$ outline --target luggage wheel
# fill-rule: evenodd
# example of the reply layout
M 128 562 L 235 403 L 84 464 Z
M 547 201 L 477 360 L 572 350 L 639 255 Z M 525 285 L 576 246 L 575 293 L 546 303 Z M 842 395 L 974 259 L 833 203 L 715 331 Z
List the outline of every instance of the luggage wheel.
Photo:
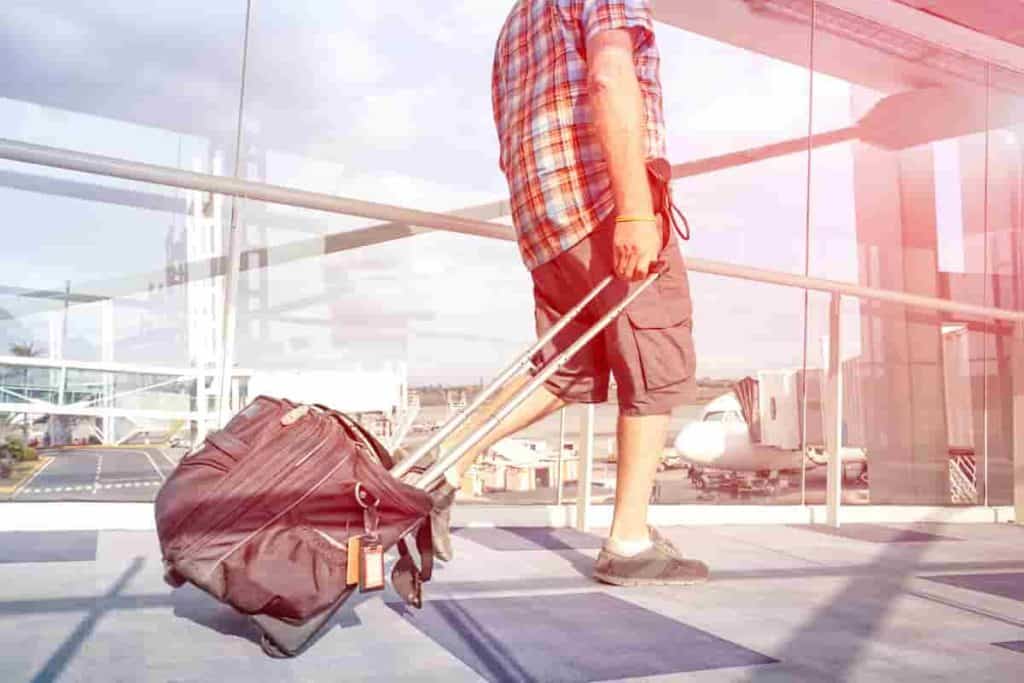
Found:
M 261 634 L 260 641 L 261 649 L 270 657 L 278 659 L 282 659 L 291 658 L 295 656 L 284 651 L 279 648 L 273 642 L 266 634 Z

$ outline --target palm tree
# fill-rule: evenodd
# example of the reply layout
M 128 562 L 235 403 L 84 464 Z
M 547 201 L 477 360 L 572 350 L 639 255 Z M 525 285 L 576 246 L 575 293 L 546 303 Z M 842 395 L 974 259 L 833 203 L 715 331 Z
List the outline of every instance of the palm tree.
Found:
M 42 355 L 43 350 L 35 347 L 35 341 L 30 341 L 26 343 L 14 343 L 10 344 L 9 349 L 11 354 L 18 357 L 37 357 Z

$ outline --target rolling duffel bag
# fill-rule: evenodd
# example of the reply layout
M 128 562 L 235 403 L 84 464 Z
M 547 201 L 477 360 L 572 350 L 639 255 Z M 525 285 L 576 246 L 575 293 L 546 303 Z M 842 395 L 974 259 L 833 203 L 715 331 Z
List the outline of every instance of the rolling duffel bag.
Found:
M 391 459 L 385 448 L 356 422 L 335 411 L 261 396 L 230 420 L 223 430 L 208 434 L 202 447 L 182 461 L 157 494 L 155 512 L 167 582 L 176 587 L 188 581 L 245 614 L 260 615 L 264 649 L 275 655 L 295 655 L 316 631 L 317 616 L 333 610 L 358 586 L 365 590 L 384 587 L 380 554 L 411 535 L 417 538 L 423 570 L 407 559 L 395 571 L 405 572 L 403 598 L 415 605 L 419 600 L 419 585 L 430 578 L 432 559 L 429 524 L 432 502 L 428 494 L 389 475 Z M 349 548 L 358 542 L 362 567 L 349 569 Z M 411 557 L 403 542 L 403 558 Z
M 444 474 L 659 277 L 663 267 L 656 263 L 648 276 L 574 342 L 543 367 L 502 406 L 442 457 L 425 469 L 418 465 L 515 375 L 530 365 L 532 357 L 583 310 L 613 279 L 607 276 L 459 413 L 409 456 L 396 464 L 386 449 L 356 421 L 331 408 L 260 396 L 232 418 L 223 429 L 209 433 L 197 449 L 182 460 L 158 492 L 155 504 L 156 522 L 167 582 L 175 588 L 188 581 L 217 599 L 254 618 L 265 653 L 275 657 L 295 656 L 304 650 L 354 591 L 380 590 L 385 586 L 384 553 L 397 546 L 399 556 L 390 573 L 391 585 L 406 603 L 418 608 L 422 605 L 421 585 L 431 578 L 433 563 L 431 516 L 434 503 L 428 492 L 443 479 Z

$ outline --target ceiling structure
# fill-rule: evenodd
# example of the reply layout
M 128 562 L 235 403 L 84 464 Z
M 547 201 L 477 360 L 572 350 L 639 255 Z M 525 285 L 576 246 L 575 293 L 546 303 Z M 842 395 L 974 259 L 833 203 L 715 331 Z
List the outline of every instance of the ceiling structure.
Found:
M 1024 0 L 817 0 L 720 0 L 711 4 L 654 0 L 655 17 L 662 22 L 742 48 L 796 64 L 809 66 L 811 45 L 809 29 L 813 10 L 815 27 L 814 70 L 887 93 L 932 87 L 984 87 L 988 77 L 995 88 L 1024 96 L 1024 49 L 1002 39 L 1024 28 Z M 1002 7 L 1002 14 L 985 15 L 984 6 Z M 999 66 L 987 73 L 988 61 Z M 967 26 L 967 21 L 973 21 L 979 28 Z M 994 31 L 998 22 L 1000 34 L 980 30 Z
M 1024 47 L 1024 0 L 893 0 L 899 3 L 939 17 L 978 32 Z

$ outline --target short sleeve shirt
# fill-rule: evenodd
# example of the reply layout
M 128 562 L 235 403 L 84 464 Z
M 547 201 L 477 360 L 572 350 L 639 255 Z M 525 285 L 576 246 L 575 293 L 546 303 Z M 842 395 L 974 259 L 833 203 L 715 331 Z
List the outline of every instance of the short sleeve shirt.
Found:
M 500 33 L 495 52 L 492 80 L 492 103 L 500 147 L 500 166 L 508 181 L 513 220 L 523 261 L 530 271 L 560 254 L 587 236 L 614 211 L 614 200 L 603 152 L 597 136 L 591 104 L 588 98 L 586 50 L 587 39 L 603 30 L 630 29 L 633 37 L 634 63 L 643 98 L 647 158 L 665 157 L 665 133 L 659 74 L 659 55 L 655 41 L 649 0 L 517 0 Z

